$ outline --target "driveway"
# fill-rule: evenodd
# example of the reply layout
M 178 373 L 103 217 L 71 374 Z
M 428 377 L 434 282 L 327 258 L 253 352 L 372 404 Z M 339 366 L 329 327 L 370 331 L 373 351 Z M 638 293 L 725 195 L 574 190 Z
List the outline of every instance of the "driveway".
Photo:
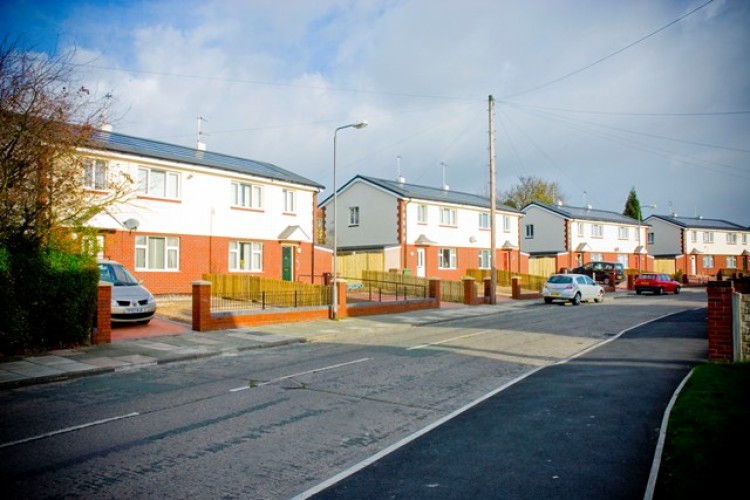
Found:
M 147 325 L 137 324 L 112 324 L 112 341 L 116 341 L 128 339 L 180 334 L 187 333 L 192 331 L 190 324 L 165 319 L 157 316 L 152 319 Z

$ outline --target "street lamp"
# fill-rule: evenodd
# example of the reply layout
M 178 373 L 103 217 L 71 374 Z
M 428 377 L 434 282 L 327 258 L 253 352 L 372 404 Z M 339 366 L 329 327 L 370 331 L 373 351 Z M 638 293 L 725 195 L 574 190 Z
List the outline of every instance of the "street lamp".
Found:
M 338 223 L 337 212 L 337 179 L 336 175 L 337 171 L 336 165 L 337 135 L 338 131 L 348 128 L 362 129 L 369 124 L 364 120 L 335 128 L 333 142 L 333 264 L 332 269 L 333 275 L 332 286 L 333 284 L 332 301 L 332 315 L 333 319 L 337 319 L 338 307 L 337 276 L 337 227 Z
M 638 239 L 638 244 L 639 248 L 638 257 L 638 267 L 639 275 L 641 274 L 642 262 L 641 264 L 642 254 L 641 229 L 642 223 L 642 214 L 641 207 L 639 207 L 638 216 L 639 214 Z M 645 205 L 645 208 L 649 208 L 653 209 L 657 208 L 657 204 L 651 204 L 649 205 Z

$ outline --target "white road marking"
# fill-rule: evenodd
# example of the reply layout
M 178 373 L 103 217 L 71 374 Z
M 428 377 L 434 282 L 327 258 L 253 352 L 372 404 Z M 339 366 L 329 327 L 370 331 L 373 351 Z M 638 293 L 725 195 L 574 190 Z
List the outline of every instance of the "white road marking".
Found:
M 268 381 L 256 384 L 255 387 L 269 385 L 284 380 L 300 376 L 337 368 L 371 360 L 369 358 L 363 358 L 347 362 L 306 371 L 276 378 Z M 251 388 L 247 385 L 241 387 L 233 388 L 228 392 L 237 392 Z
M 468 338 L 492 332 L 494 330 L 484 330 L 470 334 L 455 337 L 436 342 L 414 346 L 406 349 L 407 350 L 413 350 L 426 348 L 439 345 L 457 340 Z
M 46 438 L 65 433 L 72 432 L 83 429 L 127 418 L 135 417 L 141 414 L 137 412 L 132 412 L 132 413 L 95 421 L 46 433 L 11 442 L 0 444 L 0 448 L 4 448 L 26 443 Z

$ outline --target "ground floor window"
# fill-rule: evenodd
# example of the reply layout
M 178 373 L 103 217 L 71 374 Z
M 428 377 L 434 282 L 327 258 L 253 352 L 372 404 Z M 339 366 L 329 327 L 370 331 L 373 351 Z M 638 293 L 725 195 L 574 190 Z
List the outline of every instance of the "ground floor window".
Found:
M 136 236 L 135 255 L 136 259 L 135 266 L 137 270 L 165 270 L 174 271 L 179 270 L 179 237 Z
M 485 249 L 479 250 L 478 259 L 478 269 L 489 269 L 491 266 L 490 257 L 491 255 L 490 250 Z
M 603 261 L 602 254 L 600 253 L 592 253 L 591 256 L 591 261 L 597 262 L 602 261 Z
M 456 248 L 444 248 L 439 250 L 438 255 L 438 268 L 443 269 L 456 269 Z
M 621 265 L 622 263 L 623 268 L 628 268 L 629 266 L 628 255 L 626 254 L 618 254 L 617 259 L 617 260 Z
M 703 256 L 703 268 L 706 269 L 710 269 L 714 267 L 714 257 L 710 255 L 707 255 Z
M 263 243 L 257 242 L 231 241 L 229 247 L 229 271 L 262 271 L 263 253 Z
M 729 268 L 735 268 L 737 267 L 737 263 L 736 258 L 735 256 L 727 256 L 726 261 L 726 267 Z

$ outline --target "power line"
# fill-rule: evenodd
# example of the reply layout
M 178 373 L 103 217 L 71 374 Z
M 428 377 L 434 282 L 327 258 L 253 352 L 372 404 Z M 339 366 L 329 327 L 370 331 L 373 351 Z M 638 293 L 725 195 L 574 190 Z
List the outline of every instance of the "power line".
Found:
M 584 114 L 613 115 L 618 116 L 644 116 L 667 117 L 675 116 L 679 117 L 684 116 L 712 116 L 741 115 L 750 114 L 750 110 L 719 111 L 713 112 L 626 112 L 610 111 L 590 110 L 537 106 L 504 100 L 499 102 L 504 104 L 541 110 L 556 111 L 571 113 Z
M 608 59 L 629 49 L 679 22 L 710 4 L 714 0 L 708 0 L 707 2 L 667 24 L 643 37 L 583 67 L 540 85 L 512 95 L 504 97 L 504 99 L 515 97 L 536 91 L 561 81 L 586 70 Z

